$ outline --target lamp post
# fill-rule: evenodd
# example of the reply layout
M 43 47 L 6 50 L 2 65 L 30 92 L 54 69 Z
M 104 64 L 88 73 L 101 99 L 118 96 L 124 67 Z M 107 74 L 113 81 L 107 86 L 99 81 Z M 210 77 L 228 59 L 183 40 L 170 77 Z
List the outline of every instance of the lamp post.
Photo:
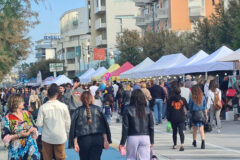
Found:
M 152 12 L 153 16 L 152 14 L 153 21 L 152 26 L 152 32 L 155 33 L 155 3 L 159 1 L 157 0 L 152 0 L 146 4 L 149 4 L 152 8 Z

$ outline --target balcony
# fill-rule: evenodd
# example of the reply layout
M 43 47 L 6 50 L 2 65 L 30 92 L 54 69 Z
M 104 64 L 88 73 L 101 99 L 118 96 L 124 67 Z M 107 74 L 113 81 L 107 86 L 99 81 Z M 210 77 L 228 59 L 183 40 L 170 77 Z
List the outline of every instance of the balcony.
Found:
M 148 25 L 148 24 L 152 24 L 153 20 L 153 18 L 152 14 L 148 14 L 144 16 L 145 18 L 145 24 Z
M 107 40 L 102 38 L 101 34 L 100 36 L 97 36 L 96 39 L 96 46 L 108 45 L 107 44 Z
M 205 15 L 205 8 L 201 6 L 191 6 L 193 7 L 189 7 L 189 17 L 192 19 L 197 19 L 201 17 L 205 17 L 206 13 Z
M 106 6 L 102 6 L 104 5 L 96 7 L 95 6 L 95 11 L 94 9 L 95 14 L 100 14 L 105 12 L 106 10 Z
M 168 8 L 160 8 L 156 9 L 156 16 L 158 20 L 164 20 L 168 18 L 169 10 Z
M 95 22 L 95 30 L 107 29 L 106 28 L 106 22 L 103 22 L 103 20 L 99 18 L 99 20 L 98 18 Z
M 142 27 L 146 26 L 145 19 L 144 21 L 144 16 L 137 16 L 136 19 L 136 25 L 140 27 Z
M 135 2 L 135 6 L 140 7 L 142 7 L 146 5 L 146 3 L 149 3 L 153 1 L 151 0 L 134 0 Z

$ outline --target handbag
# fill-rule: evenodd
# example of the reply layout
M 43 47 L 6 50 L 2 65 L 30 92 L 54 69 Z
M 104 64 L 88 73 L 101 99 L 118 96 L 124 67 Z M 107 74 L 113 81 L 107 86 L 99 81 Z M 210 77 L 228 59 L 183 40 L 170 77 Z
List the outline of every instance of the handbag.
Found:
M 151 150 L 151 159 L 149 160 L 159 160 L 156 154 L 154 152 L 152 147 Z
M 236 94 L 236 90 L 234 89 L 228 89 L 226 93 L 226 96 L 229 97 L 234 97 Z
M 172 127 L 171 122 L 168 122 L 167 125 L 166 130 L 167 132 L 171 132 Z
M 196 123 L 196 122 L 200 122 L 205 123 L 206 121 L 206 119 L 205 114 L 203 110 L 198 110 L 200 111 L 193 111 L 192 116 L 192 121 Z
M 207 123 L 204 124 L 204 131 L 207 132 L 211 132 L 212 130 L 212 125 L 211 124 L 207 122 Z

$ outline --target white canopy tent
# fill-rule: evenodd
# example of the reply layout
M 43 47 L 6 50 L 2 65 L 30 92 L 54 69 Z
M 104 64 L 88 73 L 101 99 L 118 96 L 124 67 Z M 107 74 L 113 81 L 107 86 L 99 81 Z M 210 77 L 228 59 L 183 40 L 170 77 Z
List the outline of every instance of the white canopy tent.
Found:
M 50 81 L 47 85 L 52 85 L 50 84 L 57 83 L 55 84 L 59 85 L 63 84 L 68 83 L 72 84 L 72 80 L 67 77 L 64 75 L 59 75 L 59 76 L 54 79 L 55 80 Z
M 103 74 L 108 70 L 104 67 L 99 67 L 92 75 L 88 77 L 89 79 L 90 82 L 93 76 L 94 77 L 95 77 Z
M 186 73 L 205 72 L 214 71 L 229 70 L 233 70 L 233 63 L 229 62 L 218 62 L 219 59 L 232 53 L 234 51 L 225 46 L 223 46 L 217 50 L 207 57 L 193 64 L 186 67 L 183 67 L 182 70 L 184 71 L 184 75 Z
M 198 52 L 190 58 L 179 64 L 165 70 L 164 75 L 177 75 L 184 74 L 185 72 L 184 67 L 189 67 L 187 66 L 192 65 L 205 58 L 210 55 L 207 54 L 207 53 L 202 50 L 201 50 Z
M 154 60 L 153 62 L 148 56 L 146 59 L 141 62 L 141 63 L 137 65 L 133 68 L 127 71 L 120 74 L 120 79 L 126 79 L 131 78 L 131 79 L 135 78 L 134 75 L 135 72 L 138 72 L 148 67 L 153 64 L 154 64 Z
M 181 53 L 176 53 L 178 54 L 174 54 L 163 56 L 156 62 L 145 69 L 141 71 L 134 74 L 134 77 L 138 78 L 153 77 L 162 76 L 164 72 L 166 69 L 181 63 L 188 59 Z
M 230 54 L 219 59 L 218 61 L 225 62 L 231 62 L 238 61 L 239 63 L 240 59 L 240 48 L 238 52 L 238 50 Z
M 92 75 L 94 72 L 95 74 L 95 70 L 92 68 L 89 69 L 89 70 L 84 73 L 84 74 L 79 77 L 81 83 L 88 83 L 88 77 Z M 89 83 L 91 81 L 90 79 Z

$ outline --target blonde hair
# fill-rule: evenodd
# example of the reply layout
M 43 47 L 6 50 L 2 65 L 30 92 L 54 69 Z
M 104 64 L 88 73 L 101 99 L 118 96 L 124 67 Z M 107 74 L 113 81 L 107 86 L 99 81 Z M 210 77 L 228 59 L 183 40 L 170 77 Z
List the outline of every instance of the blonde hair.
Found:
M 130 84 L 127 84 L 126 87 L 126 91 L 131 91 L 131 87 Z
M 19 94 L 15 94 L 17 95 L 11 95 L 8 100 L 8 104 L 7 102 L 8 106 L 8 108 L 10 112 L 15 112 L 20 104 L 23 102 L 24 102 L 24 101 L 23 97 Z
M 141 83 L 141 88 L 146 88 L 146 83 L 144 82 Z

